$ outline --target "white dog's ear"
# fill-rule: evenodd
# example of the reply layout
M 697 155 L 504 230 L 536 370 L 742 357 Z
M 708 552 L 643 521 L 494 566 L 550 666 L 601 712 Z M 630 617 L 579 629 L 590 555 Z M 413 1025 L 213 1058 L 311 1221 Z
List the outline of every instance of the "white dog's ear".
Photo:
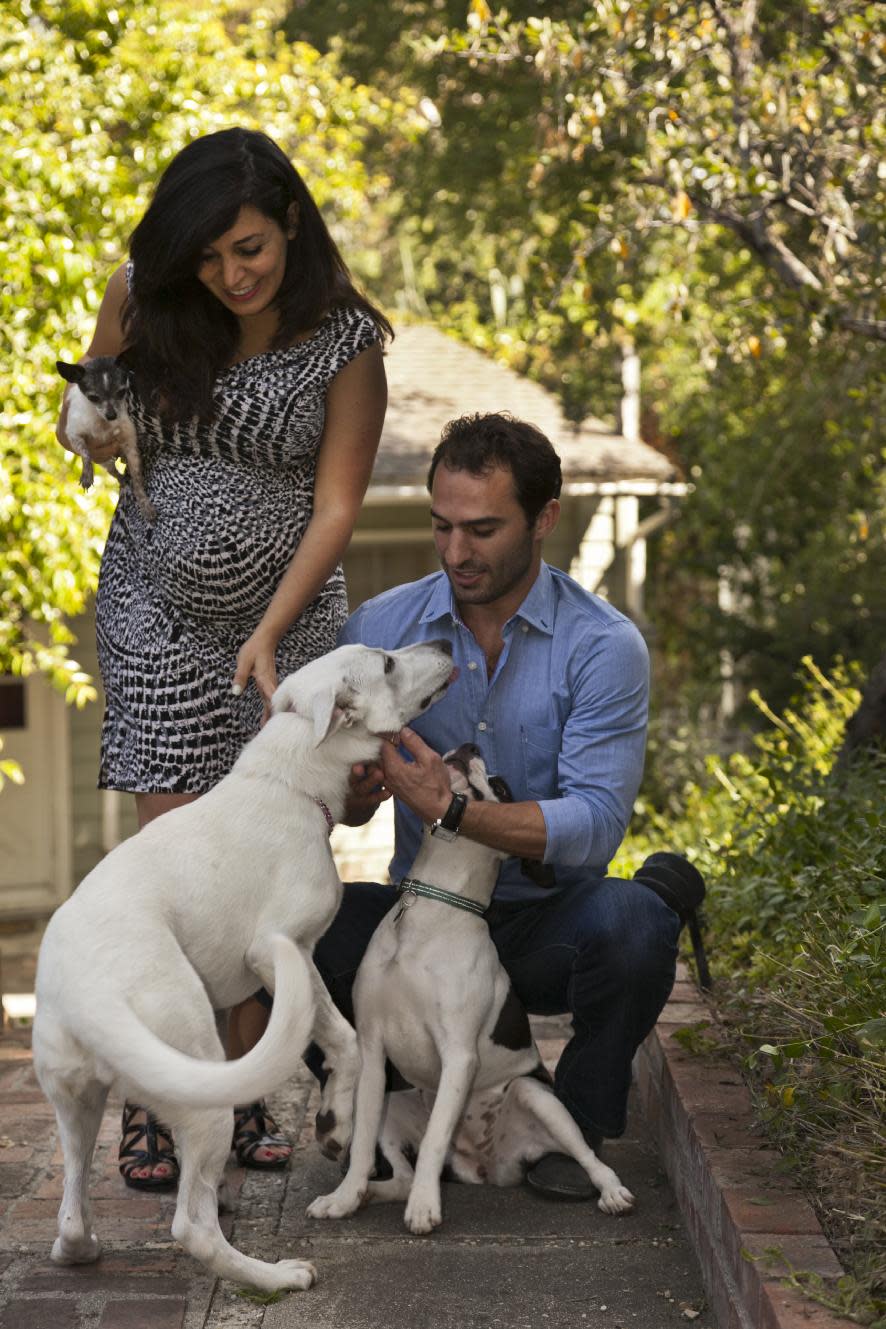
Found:
M 349 688 L 342 686 L 337 690 L 331 689 L 327 692 L 316 694 L 313 700 L 312 712 L 315 746 L 318 746 L 341 728 L 351 726 L 356 718 L 353 708 L 353 693 Z

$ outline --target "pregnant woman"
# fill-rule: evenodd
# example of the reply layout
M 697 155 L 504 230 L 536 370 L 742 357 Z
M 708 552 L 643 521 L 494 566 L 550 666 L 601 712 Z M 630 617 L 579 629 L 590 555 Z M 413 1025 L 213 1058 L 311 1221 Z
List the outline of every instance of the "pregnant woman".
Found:
M 147 492 L 158 512 L 155 522 L 147 523 L 124 481 L 103 557 L 96 606 L 99 659 L 106 699 L 99 787 L 134 792 L 140 825 L 207 792 L 228 772 L 244 744 L 258 728 L 277 681 L 333 647 L 348 610 L 341 563 L 371 474 L 387 401 L 381 345 L 391 326 L 356 288 L 310 194 L 288 157 L 264 134 L 235 127 L 193 141 L 169 164 L 131 241 L 130 260 L 110 278 L 86 359 L 119 355 L 133 376 L 129 407 L 137 429 Z M 179 1171 L 170 1134 L 141 1107 L 125 1104 L 119 1166 L 127 1185 L 148 1190 L 175 1186 Z M 261 1102 L 237 1108 L 233 1146 L 242 1165 L 269 1169 L 285 1167 L 292 1149 Z M 240 1056 L 259 1039 L 268 1013 L 252 998 L 229 1015 L 228 1055 Z M 108 448 L 91 447 L 93 461 L 108 461 Z M 66 447 L 64 403 L 57 436 Z

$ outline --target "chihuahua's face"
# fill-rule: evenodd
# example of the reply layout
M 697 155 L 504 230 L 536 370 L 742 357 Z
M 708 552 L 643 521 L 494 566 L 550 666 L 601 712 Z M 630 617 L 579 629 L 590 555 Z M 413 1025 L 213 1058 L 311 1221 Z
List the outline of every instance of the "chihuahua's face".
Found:
M 96 358 L 84 364 L 76 364 L 60 361 L 56 362 L 57 370 L 65 380 L 75 385 L 105 421 L 112 422 L 125 412 L 125 401 L 127 386 L 127 372 L 113 357 L 105 356 Z

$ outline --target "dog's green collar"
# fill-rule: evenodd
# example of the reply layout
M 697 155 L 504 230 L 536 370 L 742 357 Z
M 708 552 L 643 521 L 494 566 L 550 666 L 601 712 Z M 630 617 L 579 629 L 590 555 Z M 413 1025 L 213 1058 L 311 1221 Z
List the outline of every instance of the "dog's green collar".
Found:
M 486 912 L 486 907 L 479 902 L 422 882 L 412 878 L 404 878 L 397 887 L 398 895 L 402 897 L 411 897 L 422 896 L 466 910 L 482 917 Z M 411 899 L 403 898 L 398 918 Z

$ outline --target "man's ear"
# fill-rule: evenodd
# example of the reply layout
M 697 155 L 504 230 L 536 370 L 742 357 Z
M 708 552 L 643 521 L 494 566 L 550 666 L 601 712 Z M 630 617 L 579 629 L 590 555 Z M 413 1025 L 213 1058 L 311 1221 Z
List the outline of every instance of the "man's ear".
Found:
M 327 692 L 319 693 L 313 698 L 312 713 L 315 747 L 319 745 L 343 727 L 350 727 L 354 723 L 356 716 L 353 707 L 354 692 L 345 684 L 337 690 L 331 689 Z
M 560 501 L 552 498 L 543 508 L 536 519 L 534 530 L 534 539 L 541 540 L 547 538 L 557 526 L 561 509 Z

